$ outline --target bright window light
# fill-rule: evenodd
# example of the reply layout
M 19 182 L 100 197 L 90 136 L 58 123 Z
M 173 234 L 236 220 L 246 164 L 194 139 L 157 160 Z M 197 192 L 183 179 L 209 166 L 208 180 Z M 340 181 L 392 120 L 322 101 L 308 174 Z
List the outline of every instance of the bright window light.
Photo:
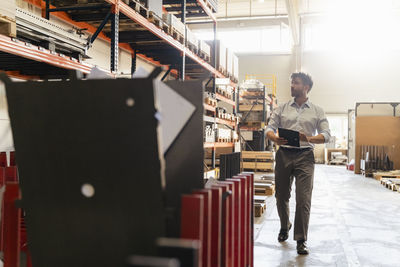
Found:
M 290 53 L 292 45 L 290 35 L 289 29 L 286 27 L 275 26 L 277 27 L 262 28 L 239 30 L 236 29 L 232 30 L 218 30 L 217 39 L 221 40 L 225 46 L 231 49 L 236 53 Z M 214 36 L 212 31 L 195 31 L 195 33 L 199 39 L 206 40 L 213 40 Z
M 395 50 L 400 48 L 400 35 L 397 33 L 400 26 L 400 21 L 399 10 L 395 8 L 392 0 L 338 0 L 331 1 L 331 5 L 323 23 L 319 24 L 308 24 L 304 26 L 305 50 L 333 50 L 339 52 L 354 51 L 359 52 L 374 51 Z

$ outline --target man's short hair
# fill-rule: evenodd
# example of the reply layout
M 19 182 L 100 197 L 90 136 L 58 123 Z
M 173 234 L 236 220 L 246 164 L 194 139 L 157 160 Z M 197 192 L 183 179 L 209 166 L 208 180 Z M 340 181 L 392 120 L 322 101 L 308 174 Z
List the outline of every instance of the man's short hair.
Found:
M 298 73 L 293 73 L 291 74 L 291 78 L 292 80 L 296 78 L 300 78 L 302 81 L 304 85 L 309 85 L 309 89 L 308 92 L 312 90 L 311 89 L 313 85 L 313 81 L 310 75 L 302 72 L 296 72 Z

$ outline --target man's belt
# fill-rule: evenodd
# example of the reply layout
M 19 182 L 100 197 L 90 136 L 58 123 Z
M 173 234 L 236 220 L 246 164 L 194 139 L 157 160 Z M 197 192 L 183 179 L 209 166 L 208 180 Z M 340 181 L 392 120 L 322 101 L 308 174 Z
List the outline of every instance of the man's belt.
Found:
M 298 152 L 302 152 L 311 150 L 314 148 L 310 147 L 296 148 L 288 147 L 280 146 L 279 150 L 280 149 L 281 149 L 285 151 Z

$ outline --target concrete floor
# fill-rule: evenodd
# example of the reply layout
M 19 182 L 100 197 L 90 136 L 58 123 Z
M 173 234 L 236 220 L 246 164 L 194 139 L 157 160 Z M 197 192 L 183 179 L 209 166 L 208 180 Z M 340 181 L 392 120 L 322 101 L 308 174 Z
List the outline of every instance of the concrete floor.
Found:
M 283 243 L 276 241 L 279 230 L 279 218 L 276 210 L 275 201 L 272 197 L 268 200 L 267 213 L 261 218 L 256 220 L 255 231 L 255 267 L 294 266 L 400 266 L 400 194 L 389 190 L 381 186 L 379 182 L 371 178 L 365 178 L 360 175 L 355 175 L 341 166 L 316 165 L 308 243 L 311 255 L 305 256 L 298 256 L 296 250 L 296 243 L 293 239 L 293 229 L 289 235 L 289 239 Z M 291 221 L 294 221 L 295 202 L 294 187 L 291 202 Z

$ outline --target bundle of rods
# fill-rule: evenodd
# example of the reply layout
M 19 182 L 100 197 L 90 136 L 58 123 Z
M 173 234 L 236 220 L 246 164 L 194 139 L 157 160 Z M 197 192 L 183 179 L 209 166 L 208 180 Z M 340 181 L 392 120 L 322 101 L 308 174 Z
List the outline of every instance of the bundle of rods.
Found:
M 365 170 L 393 170 L 393 161 L 391 161 L 388 155 L 388 147 L 384 146 L 366 145 L 362 145 L 361 148 L 361 157 L 365 162 Z

